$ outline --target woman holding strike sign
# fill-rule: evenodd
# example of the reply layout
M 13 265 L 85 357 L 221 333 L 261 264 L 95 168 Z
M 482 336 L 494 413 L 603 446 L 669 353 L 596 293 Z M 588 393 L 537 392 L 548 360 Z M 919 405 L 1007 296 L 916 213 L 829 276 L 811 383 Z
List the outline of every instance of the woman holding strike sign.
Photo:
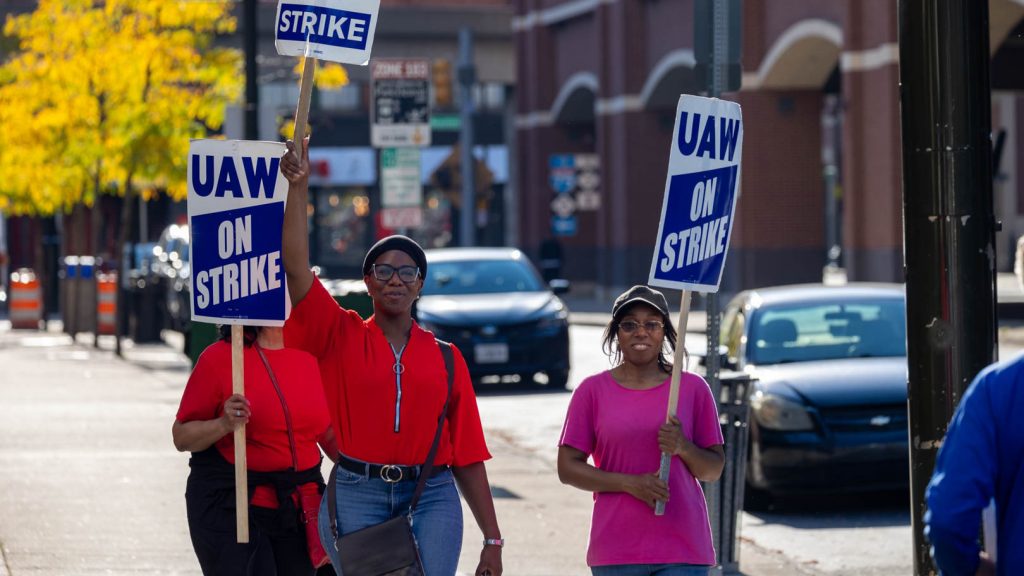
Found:
M 698 481 L 717 481 L 724 467 L 724 450 L 716 403 L 706 382 L 697 374 L 681 371 L 676 415 L 666 424 L 664 416 L 670 393 L 671 367 L 664 352 L 675 348 L 677 335 L 671 322 L 665 296 L 647 286 L 634 286 L 616 299 L 604 339 L 604 350 L 618 365 L 584 380 L 572 396 L 559 446 L 557 471 L 562 482 L 596 494 L 587 560 L 594 576 L 677 576 L 706 575 L 716 559 L 704 496 Z M 657 477 L 662 452 L 673 455 L 668 485 Z M 667 501 L 664 515 L 656 516 L 653 509 L 657 501 Z
M 186 385 L 171 433 L 177 450 L 192 452 L 186 495 L 186 503 L 190 536 L 204 575 L 309 576 L 328 561 L 314 527 L 323 489 L 320 446 L 333 460 L 337 453 L 315 360 L 305 352 L 284 348 L 283 330 L 279 327 L 244 327 L 243 361 L 245 380 L 245 395 L 233 394 L 231 326 L 221 326 L 221 338 L 202 353 Z M 249 494 L 249 543 L 236 543 L 234 452 L 233 430 L 245 425 Z
M 331 477 L 337 488 L 330 488 L 320 515 L 321 538 L 339 574 L 351 574 L 347 558 L 358 564 L 377 554 L 345 544 L 356 534 L 404 516 L 411 519 L 411 529 L 426 576 L 453 576 L 457 569 L 462 539 L 463 522 L 458 487 L 473 513 L 484 537 L 475 576 L 502 576 L 501 549 L 503 545 L 484 464 L 489 457 L 468 369 L 458 349 L 438 342 L 412 319 L 412 307 L 422 288 L 428 262 L 419 244 L 403 236 L 389 236 L 371 247 L 363 262 L 363 279 L 373 300 L 374 315 L 365 322 L 356 312 L 340 308 L 310 271 L 308 257 L 307 206 L 309 166 L 307 145 L 302 146 L 301 161 L 290 141 L 280 169 L 290 183 L 283 231 L 283 257 L 293 309 L 284 331 L 287 344 L 312 353 L 319 362 L 328 407 L 337 432 L 340 456 Z

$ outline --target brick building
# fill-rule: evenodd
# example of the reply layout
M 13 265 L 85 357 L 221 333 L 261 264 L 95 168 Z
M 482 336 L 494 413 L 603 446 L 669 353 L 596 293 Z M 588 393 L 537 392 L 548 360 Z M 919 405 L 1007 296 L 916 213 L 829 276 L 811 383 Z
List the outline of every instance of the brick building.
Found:
M 742 104 L 745 132 L 741 193 L 723 287 L 725 293 L 762 285 L 820 280 L 831 236 L 841 248 L 841 260 L 852 280 L 899 281 L 902 277 L 902 208 L 898 74 L 898 3 L 892 0 L 771 0 L 743 2 L 742 89 L 723 96 Z M 694 76 L 693 0 L 518 0 L 514 21 L 520 82 L 516 121 L 521 195 L 520 232 L 524 246 L 533 250 L 551 232 L 553 191 L 549 181 L 551 155 L 596 153 L 601 164 L 600 208 L 575 211 L 574 234 L 562 237 L 567 276 L 608 296 L 647 278 L 661 204 L 676 102 L 680 93 L 701 93 Z M 1015 168 L 1024 160 L 1024 100 L 1017 95 L 1024 81 L 1019 72 L 1024 61 L 1024 1 L 990 0 L 994 134 L 1005 133 L 1000 174 L 996 180 L 997 214 L 1005 225 L 998 239 L 1000 268 L 1009 267 L 1007 252 L 1024 229 L 1024 181 Z

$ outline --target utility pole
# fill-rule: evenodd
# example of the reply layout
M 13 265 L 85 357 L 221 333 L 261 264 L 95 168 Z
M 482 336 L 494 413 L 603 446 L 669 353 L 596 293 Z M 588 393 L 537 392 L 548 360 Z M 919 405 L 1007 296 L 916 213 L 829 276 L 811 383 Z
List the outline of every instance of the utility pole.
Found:
M 461 182 L 462 180 L 460 222 L 460 246 L 470 247 L 475 245 L 475 182 L 473 149 L 474 145 L 473 117 L 474 107 L 472 89 L 476 79 L 473 57 L 473 40 L 471 28 L 464 27 L 459 30 L 459 50 L 458 79 L 460 90 L 461 129 L 460 150 Z
M 925 492 L 948 424 L 965 389 L 980 370 L 993 361 L 996 344 L 995 297 L 995 224 L 993 206 L 988 2 L 973 0 L 901 0 L 899 6 L 899 42 L 907 320 L 911 495 L 915 575 L 935 574 L 924 533 Z
M 740 58 L 742 27 L 742 0 L 696 0 L 694 7 L 694 49 L 698 82 L 702 83 L 709 97 L 717 98 L 724 92 L 738 90 L 740 86 L 741 70 Z M 733 539 L 736 532 L 721 527 L 732 526 L 738 512 L 735 501 L 722 503 L 721 492 L 724 488 L 718 483 L 709 483 L 704 487 L 713 534 L 721 568 L 730 572 L 738 569 L 738 558 L 733 554 L 735 542 L 723 542 L 727 537 Z M 719 340 L 720 342 L 720 300 L 717 291 L 706 294 L 707 339 L 706 370 L 705 376 L 716 402 L 720 402 L 721 396 Z

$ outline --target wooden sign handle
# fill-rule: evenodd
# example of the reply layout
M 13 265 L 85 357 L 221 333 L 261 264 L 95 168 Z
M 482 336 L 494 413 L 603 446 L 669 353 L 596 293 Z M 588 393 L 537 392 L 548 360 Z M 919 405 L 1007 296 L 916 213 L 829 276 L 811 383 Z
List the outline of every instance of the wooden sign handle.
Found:
M 306 135 L 314 74 L 316 67 L 317 58 L 307 57 L 303 57 L 303 72 L 301 81 L 299 99 L 295 119 L 293 140 L 295 144 L 295 148 L 299 158 L 301 160 L 303 152 L 304 139 Z
M 236 495 L 236 530 L 238 543 L 249 543 L 247 474 L 246 451 L 246 427 L 243 423 L 234 432 L 235 489 Z M 244 395 L 243 325 L 232 325 L 231 330 L 232 356 L 232 390 L 234 394 Z
M 681 373 L 684 360 L 685 341 L 691 298 L 691 291 L 683 290 L 681 297 L 681 301 L 677 332 L 678 336 L 675 352 L 670 384 L 670 390 L 666 416 L 666 423 L 675 415 L 678 402 Z M 669 479 L 669 474 L 672 454 L 662 453 L 659 471 L 659 478 L 667 483 Z M 655 515 L 660 516 L 664 514 L 665 508 L 665 501 L 657 500 L 655 507 Z

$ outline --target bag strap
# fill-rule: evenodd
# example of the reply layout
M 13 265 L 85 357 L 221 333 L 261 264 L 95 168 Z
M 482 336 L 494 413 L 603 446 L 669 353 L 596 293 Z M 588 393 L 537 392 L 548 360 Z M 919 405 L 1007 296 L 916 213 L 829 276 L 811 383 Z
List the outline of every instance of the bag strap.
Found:
M 454 359 L 450 343 L 436 340 L 441 351 L 448 374 L 446 400 L 438 421 L 437 429 L 425 463 L 421 468 L 417 485 L 410 504 L 410 514 L 416 506 L 425 486 L 425 480 L 429 478 L 434 466 L 434 462 L 448 408 L 453 385 L 454 373 Z
M 442 354 L 447 372 L 447 393 L 444 406 L 439 417 L 437 429 L 425 463 L 421 466 L 420 473 L 408 513 L 410 517 L 425 487 L 425 482 L 433 470 L 435 458 L 443 428 L 443 423 L 446 418 L 454 381 L 454 357 L 450 343 L 441 340 L 435 339 Z M 327 492 L 329 516 L 329 523 L 334 543 L 335 549 L 338 550 L 337 507 L 336 476 L 339 464 L 336 462 L 332 468 L 328 484 Z
M 262 349 L 257 343 L 252 344 L 256 350 L 266 369 L 282 406 L 285 418 L 292 459 L 292 466 L 294 471 L 298 471 L 298 466 L 296 446 L 294 438 L 293 428 L 289 409 L 285 398 L 277 380 L 275 374 Z

